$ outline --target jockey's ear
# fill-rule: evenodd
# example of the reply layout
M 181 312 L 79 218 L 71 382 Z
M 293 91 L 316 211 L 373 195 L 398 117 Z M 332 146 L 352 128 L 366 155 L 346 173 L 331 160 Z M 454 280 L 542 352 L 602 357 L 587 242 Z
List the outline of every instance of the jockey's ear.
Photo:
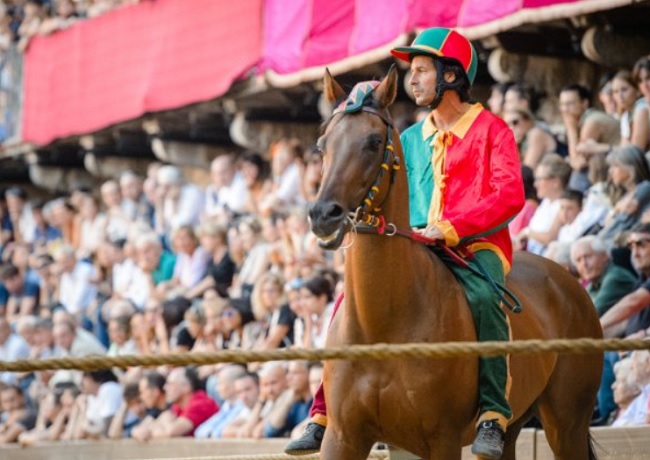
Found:
M 390 69 L 387 75 L 373 93 L 373 97 L 381 110 L 391 105 L 395 100 L 397 93 L 397 84 L 398 76 L 395 64 L 393 64 Z
M 326 68 L 324 79 L 324 87 L 323 91 L 326 99 L 329 104 L 333 106 L 336 102 L 345 99 L 346 94 L 342 87 L 338 83 L 331 74 L 328 68 Z

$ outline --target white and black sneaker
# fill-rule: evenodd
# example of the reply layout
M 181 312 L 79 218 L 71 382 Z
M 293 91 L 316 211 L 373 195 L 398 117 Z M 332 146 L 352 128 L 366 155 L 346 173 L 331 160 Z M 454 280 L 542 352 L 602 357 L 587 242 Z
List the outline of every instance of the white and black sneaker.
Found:
M 501 458 L 503 451 L 505 433 L 504 432 L 495 420 L 481 422 L 477 430 L 477 434 L 471 449 L 472 454 L 488 459 L 497 460 Z

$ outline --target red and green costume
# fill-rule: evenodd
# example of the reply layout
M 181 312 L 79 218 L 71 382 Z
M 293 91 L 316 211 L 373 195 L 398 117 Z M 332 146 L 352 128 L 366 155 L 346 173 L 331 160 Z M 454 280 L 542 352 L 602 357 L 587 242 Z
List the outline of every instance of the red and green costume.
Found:
M 496 282 L 503 285 L 512 262 L 512 244 L 506 224 L 522 209 L 525 201 L 518 152 L 512 132 L 503 121 L 482 108 L 481 104 L 474 104 L 449 131 L 438 130 L 430 116 L 405 131 L 401 137 L 408 176 L 411 226 L 421 228 L 431 224 L 438 227 L 444 235 L 446 245 L 452 247 L 462 244 L 474 253 L 475 258 L 467 262 L 478 270 L 470 271 L 449 260 L 448 266 L 463 286 L 474 318 L 478 341 L 510 340 L 510 328 L 498 294 L 478 272 L 484 271 Z M 479 391 L 480 421 L 496 419 L 504 430 L 512 414 L 507 400 L 510 384 L 507 357 L 479 358 Z M 447 263 L 445 254 L 440 251 L 441 258 Z

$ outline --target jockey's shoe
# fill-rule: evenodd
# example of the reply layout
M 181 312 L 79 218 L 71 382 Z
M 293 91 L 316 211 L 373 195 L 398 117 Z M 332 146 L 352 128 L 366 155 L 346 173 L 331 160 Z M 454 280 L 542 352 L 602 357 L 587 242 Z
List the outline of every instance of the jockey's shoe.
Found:
M 297 456 L 302 455 L 307 455 L 319 452 L 320 450 L 325 431 L 325 427 L 324 426 L 314 422 L 309 422 L 300 438 L 294 440 L 288 443 L 285 447 L 284 452 L 289 455 L 293 455 Z
M 501 458 L 503 451 L 505 433 L 504 432 L 495 420 L 481 422 L 477 430 L 477 434 L 471 449 L 471 453 L 486 459 L 497 460 Z

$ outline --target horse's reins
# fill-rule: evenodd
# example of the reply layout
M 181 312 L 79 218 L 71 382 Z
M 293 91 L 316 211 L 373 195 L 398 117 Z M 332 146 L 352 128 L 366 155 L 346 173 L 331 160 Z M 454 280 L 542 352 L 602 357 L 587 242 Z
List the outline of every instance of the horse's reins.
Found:
M 430 238 L 410 229 L 400 229 L 395 224 L 387 222 L 384 216 L 380 214 L 382 207 L 389 195 L 397 172 L 401 167 L 399 157 L 394 153 L 393 138 L 393 122 L 388 110 L 380 111 L 365 104 L 375 87 L 367 87 L 368 92 L 358 97 L 343 101 L 332 113 L 332 117 L 339 113 L 348 114 L 363 111 L 377 116 L 385 123 L 387 130 L 383 160 L 376 178 L 362 202 L 354 211 L 348 213 L 348 219 L 354 233 L 376 234 L 382 236 L 402 236 L 427 246 L 433 246 L 444 252 L 455 263 L 487 281 L 490 286 L 496 293 L 502 303 L 515 313 L 521 312 L 521 302 L 503 285 L 493 280 L 489 274 L 464 243 L 452 248 L 435 239 Z M 379 205 L 374 205 L 375 199 L 381 194 L 380 186 L 387 172 L 390 172 L 390 180 L 386 191 Z M 469 264 L 467 260 L 474 260 L 478 269 Z

